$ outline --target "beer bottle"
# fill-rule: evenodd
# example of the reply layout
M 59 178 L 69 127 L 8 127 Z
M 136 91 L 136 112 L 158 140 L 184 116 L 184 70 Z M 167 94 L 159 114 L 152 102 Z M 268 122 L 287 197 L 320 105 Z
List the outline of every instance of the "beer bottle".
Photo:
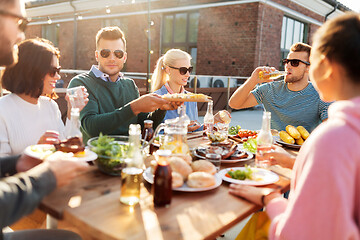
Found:
M 169 150 L 158 150 L 156 153 L 157 161 L 157 165 L 154 176 L 153 192 L 153 196 L 154 204 L 156 207 L 160 207 L 168 205 L 171 203 L 172 193 L 172 173 L 170 165 L 168 160 L 171 155 L 171 151 Z
M 121 180 L 121 185 L 120 202 L 126 205 L 134 205 L 138 203 L 140 199 L 140 185 L 142 180 L 143 164 L 143 158 L 140 146 L 140 135 L 141 133 L 139 124 L 131 124 L 129 128 L 129 147 L 127 155 L 126 164 L 126 168 L 122 169 L 121 176 L 122 182 Z

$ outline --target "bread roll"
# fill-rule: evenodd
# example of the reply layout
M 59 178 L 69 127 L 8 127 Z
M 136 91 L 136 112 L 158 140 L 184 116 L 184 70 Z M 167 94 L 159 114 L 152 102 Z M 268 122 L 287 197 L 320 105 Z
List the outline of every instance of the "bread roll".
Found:
M 208 173 L 204 172 L 193 172 L 188 176 L 187 185 L 192 188 L 202 188 L 209 187 L 215 185 L 216 181 L 214 176 Z
M 191 164 L 192 160 L 192 157 L 188 154 L 174 154 L 171 156 L 177 157 L 179 157 L 186 161 L 188 164 Z
M 172 171 L 173 171 L 177 172 L 181 174 L 184 180 L 187 179 L 188 176 L 192 171 L 191 167 L 181 158 L 177 157 L 171 157 L 169 160 Z
M 182 175 L 177 172 L 172 171 L 172 188 L 177 188 L 182 186 L 184 182 L 183 179 Z
M 197 160 L 199 161 L 194 161 L 191 165 L 193 172 L 206 172 L 213 175 L 216 173 L 216 169 L 214 165 L 210 162 L 206 160 Z

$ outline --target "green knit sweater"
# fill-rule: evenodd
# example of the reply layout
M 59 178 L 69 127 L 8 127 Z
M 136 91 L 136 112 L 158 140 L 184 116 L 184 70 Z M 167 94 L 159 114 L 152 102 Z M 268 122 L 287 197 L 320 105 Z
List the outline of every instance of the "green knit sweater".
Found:
M 142 113 L 135 115 L 132 110 L 129 103 L 139 97 L 139 91 L 133 80 L 128 78 L 123 78 L 117 82 L 106 82 L 101 79 L 96 77 L 91 71 L 74 77 L 69 84 L 68 88 L 79 86 L 85 86 L 89 94 L 89 102 L 80 113 L 81 129 L 83 136 L 83 140 L 86 145 L 88 139 L 99 135 L 101 133 L 109 135 L 128 135 L 128 131 L 129 125 L 139 123 L 143 128 L 143 123 L 145 119 L 150 119 L 154 121 L 154 128 L 160 124 L 166 113 L 166 111 L 158 110 L 152 113 Z

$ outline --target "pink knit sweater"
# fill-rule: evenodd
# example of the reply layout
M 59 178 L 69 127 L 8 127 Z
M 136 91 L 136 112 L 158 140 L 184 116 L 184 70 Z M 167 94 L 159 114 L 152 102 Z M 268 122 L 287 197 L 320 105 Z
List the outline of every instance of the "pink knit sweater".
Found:
M 332 104 L 329 109 L 329 119 L 316 128 L 301 148 L 295 164 L 289 200 L 278 198 L 271 200 L 265 209 L 272 221 L 269 235 L 269 239 L 284 239 L 288 240 L 297 239 L 317 239 L 335 240 L 360 239 L 360 97 L 345 101 L 339 101 Z

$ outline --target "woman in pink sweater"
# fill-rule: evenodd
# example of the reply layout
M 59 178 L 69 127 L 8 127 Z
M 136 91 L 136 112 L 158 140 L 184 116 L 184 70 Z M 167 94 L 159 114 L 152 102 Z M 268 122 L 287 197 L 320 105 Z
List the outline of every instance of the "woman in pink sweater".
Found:
M 311 55 L 310 78 L 324 101 L 337 101 L 330 106 L 328 120 L 316 128 L 301 148 L 294 166 L 294 174 L 291 184 L 291 191 L 289 200 L 283 198 L 279 192 L 267 192 L 266 189 L 247 186 L 230 185 L 230 193 L 240 196 L 258 204 L 265 204 L 268 215 L 272 221 L 269 234 L 269 239 L 360 239 L 360 95 L 360 15 L 355 13 L 348 13 L 327 22 L 319 29 L 315 35 Z

